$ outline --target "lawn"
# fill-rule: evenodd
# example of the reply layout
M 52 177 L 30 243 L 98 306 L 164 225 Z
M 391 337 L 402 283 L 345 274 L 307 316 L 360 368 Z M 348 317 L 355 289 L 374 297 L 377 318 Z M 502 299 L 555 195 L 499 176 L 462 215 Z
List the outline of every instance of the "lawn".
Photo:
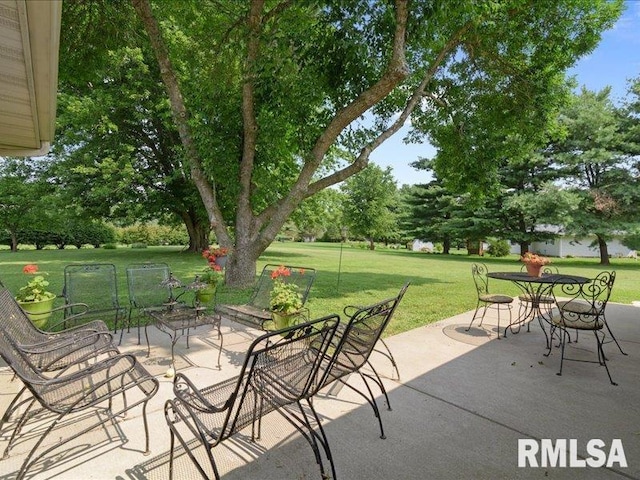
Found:
M 313 317 L 341 311 L 348 304 L 364 305 L 395 295 L 407 280 L 411 285 L 388 330 L 387 335 L 401 332 L 461 313 L 475 308 L 476 298 L 471 273 L 471 264 L 478 261 L 486 263 L 490 271 L 518 271 L 521 266 L 517 256 L 498 258 L 461 255 L 441 255 L 386 249 L 371 251 L 352 245 L 317 243 L 274 243 L 260 259 L 258 269 L 267 263 L 284 264 L 316 268 L 317 276 L 307 305 Z M 198 255 L 183 252 L 180 247 L 151 247 L 144 249 L 120 248 L 116 249 L 21 250 L 15 253 L 0 250 L 0 281 L 14 293 L 28 280 L 21 270 L 26 263 L 37 263 L 41 271 L 49 272 L 50 290 L 56 293 L 62 293 L 64 266 L 70 263 L 102 262 L 115 264 L 118 273 L 120 304 L 128 305 L 125 269 L 128 264 L 143 262 L 167 262 L 176 276 L 186 282 L 206 266 L 204 259 Z M 640 299 L 640 292 L 637 287 L 640 276 L 640 264 L 633 259 L 611 259 L 611 268 L 617 271 L 616 282 L 611 301 L 625 303 Z M 553 264 L 563 273 L 593 276 L 604 269 L 596 259 L 553 259 Z M 513 295 L 520 293 L 511 283 L 492 280 L 491 289 Z M 248 292 L 233 296 L 238 299 Z

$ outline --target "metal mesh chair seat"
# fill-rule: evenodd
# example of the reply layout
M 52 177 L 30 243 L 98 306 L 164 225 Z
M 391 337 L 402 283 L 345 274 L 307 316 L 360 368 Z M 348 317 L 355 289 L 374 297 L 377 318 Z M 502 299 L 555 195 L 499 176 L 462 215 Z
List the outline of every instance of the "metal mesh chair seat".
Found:
M 249 299 L 246 304 L 238 305 L 230 305 L 216 302 L 214 312 L 224 318 L 255 328 L 263 330 L 270 330 L 271 322 L 270 297 L 274 282 L 272 276 L 277 270 L 283 268 L 281 265 L 267 264 L 263 269 Z M 295 266 L 283 266 L 290 274 L 286 277 L 286 283 L 291 283 L 297 285 L 303 306 L 306 301 L 315 278 L 315 269 L 311 268 Z
M 317 443 L 314 439 L 317 434 L 311 431 L 311 426 L 288 413 L 287 407 L 300 402 L 317 383 L 318 370 L 329 347 L 339 320 L 337 316 L 329 316 L 263 335 L 252 342 L 238 376 L 201 389 L 197 388 L 184 374 L 179 373 L 174 379 L 174 392 L 177 397 L 165 403 L 165 416 L 171 432 L 170 469 L 170 479 L 173 474 L 173 462 L 174 442 L 176 437 L 203 478 L 207 479 L 212 476 L 192 452 L 193 448 L 188 442 L 188 436 L 195 436 L 205 447 L 212 472 L 216 479 L 220 478 L 212 450 L 217 445 L 250 425 L 255 426 L 262 416 L 277 410 L 302 433 L 313 449 L 321 470 L 324 474 Z M 297 360 L 306 354 L 307 365 L 298 365 Z M 308 349 L 312 343 L 316 349 Z

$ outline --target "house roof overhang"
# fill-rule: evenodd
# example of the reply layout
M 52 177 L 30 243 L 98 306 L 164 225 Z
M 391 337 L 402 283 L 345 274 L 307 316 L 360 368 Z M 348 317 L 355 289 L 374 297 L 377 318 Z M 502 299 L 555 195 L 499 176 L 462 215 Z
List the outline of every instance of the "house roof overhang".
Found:
M 56 98 L 58 82 L 58 69 L 62 0 L 35 1 L 31 0 L 0 0 L 0 156 L 34 156 L 47 154 L 54 137 L 56 110 Z

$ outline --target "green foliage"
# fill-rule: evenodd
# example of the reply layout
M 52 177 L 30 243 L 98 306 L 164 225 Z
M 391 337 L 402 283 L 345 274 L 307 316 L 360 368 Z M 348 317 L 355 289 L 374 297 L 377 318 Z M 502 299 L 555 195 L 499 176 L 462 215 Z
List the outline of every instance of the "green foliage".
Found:
M 188 236 L 184 228 L 167 226 L 152 224 L 138 224 L 127 227 L 122 227 L 116 228 L 116 234 L 118 242 L 125 244 L 140 243 L 144 243 L 157 246 L 164 245 L 185 245 L 189 241 Z
M 390 237 L 397 228 L 396 216 L 394 211 L 397 207 L 397 188 L 389 167 L 384 171 L 378 165 L 372 164 L 358 174 L 346 181 L 342 186 L 342 190 L 345 195 L 343 206 L 344 219 L 347 223 L 351 234 L 369 239 L 371 249 L 373 249 L 374 241 Z
M 510 247 L 509 243 L 505 240 L 495 239 L 489 239 L 489 246 L 487 249 L 488 254 L 494 257 L 504 257 L 510 254 Z

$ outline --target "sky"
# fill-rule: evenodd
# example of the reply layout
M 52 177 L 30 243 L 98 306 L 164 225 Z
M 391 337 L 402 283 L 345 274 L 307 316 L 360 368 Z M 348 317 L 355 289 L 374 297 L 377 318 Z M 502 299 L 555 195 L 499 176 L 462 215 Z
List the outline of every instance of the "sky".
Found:
M 626 0 L 625 11 L 613 28 L 603 33 L 601 41 L 594 51 L 579 60 L 575 66 L 567 73 L 576 77 L 579 89 L 583 86 L 590 90 L 598 91 L 608 86 L 612 87 L 611 99 L 619 105 L 626 94 L 629 79 L 640 77 L 640 0 Z M 371 160 L 382 167 L 391 166 L 398 185 L 422 183 L 427 183 L 430 179 L 428 172 L 416 170 L 409 165 L 420 158 L 432 158 L 436 151 L 430 144 L 405 144 L 402 140 L 408 130 L 406 126 L 384 143 L 370 155 Z

